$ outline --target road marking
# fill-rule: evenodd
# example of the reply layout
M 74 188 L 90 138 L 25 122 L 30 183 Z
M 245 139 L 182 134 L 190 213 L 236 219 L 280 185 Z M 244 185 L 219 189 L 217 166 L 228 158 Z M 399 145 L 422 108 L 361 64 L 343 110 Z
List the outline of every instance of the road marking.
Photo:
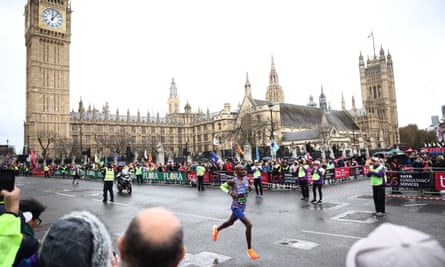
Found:
M 424 203 L 420 203 L 418 204 L 407 204 L 402 206 L 406 207 L 410 207 L 421 206 L 425 206 L 428 204 Z
M 186 216 L 193 217 L 197 218 L 210 220 L 225 221 L 225 219 L 221 219 L 212 217 L 203 216 L 192 214 L 186 213 L 176 212 L 174 213 Z
M 353 239 L 362 239 L 362 237 L 351 236 L 347 235 L 334 234 L 334 233 L 319 232 L 307 230 L 301 230 L 302 232 L 315 234 L 322 235 L 333 236 L 337 237 L 341 237 Z
M 62 196 L 75 197 L 75 195 L 66 194 L 62 193 L 54 192 L 54 194 L 61 195 Z
M 122 203 L 118 202 L 113 201 L 115 202 L 108 201 L 107 204 L 117 205 L 126 206 L 130 206 L 126 203 Z M 90 199 L 93 201 L 102 202 L 102 200 L 100 199 Z

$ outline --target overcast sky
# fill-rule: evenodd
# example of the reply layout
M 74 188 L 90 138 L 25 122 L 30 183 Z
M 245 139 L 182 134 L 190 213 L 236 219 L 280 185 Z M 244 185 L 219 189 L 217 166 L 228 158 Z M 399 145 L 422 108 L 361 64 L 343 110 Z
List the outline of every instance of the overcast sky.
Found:
M 223 109 L 224 103 L 230 103 L 233 111 L 242 100 L 247 71 L 254 98 L 265 99 L 272 54 L 286 103 L 306 105 L 311 94 L 317 103 L 322 88 L 332 109 L 341 109 L 341 97 L 343 93 L 348 110 L 354 95 L 357 107 L 362 107 L 358 63 L 360 51 L 365 59 L 374 54 L 372 38 L 367 38 L 373 31 L 377 55 L 381 47 L 392 55 L 395 77 L 399 125 L 417 124 L 421 129 L 429 126 L 433 115 L 441 116 L 441 106 L 445 104 L 445 0 L 349 0 L 288 1 L 234 0 L 215 1 L 207 0 L 166 0 L 158 1 L 136 0 L 72 0 L 72 27 L 70 91 L 70 110 L 77 110 L 79 101 L 100 109 L 108 102 L 112 113 L 126 114 L 128 109 L 133 116 L 139 110 L 144 117 L 147 113 L 165 115 L 171 80 L 176 80 L 181 111 L 188 101 L 194 112 L 200 110 L 215 112 Z M 0 101 L 1 115 L 0 144 L 15 145 L 17 153 L 21 153 L 24 142 L 23 125 L 25 118 L 25 73 L 24 12 L 25 0 L 0 0 L 0 86 L 2 94 Z

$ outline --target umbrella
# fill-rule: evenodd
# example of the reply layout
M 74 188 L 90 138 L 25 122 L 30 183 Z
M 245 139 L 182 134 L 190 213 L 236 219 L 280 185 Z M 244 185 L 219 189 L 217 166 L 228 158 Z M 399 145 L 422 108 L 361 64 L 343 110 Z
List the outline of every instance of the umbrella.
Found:
M 413 148 L 409 148 L 403 152 L 407 153 L 411 153 L 415 151 L 416 150 L 411 149 Z
M 262 158 L 264 161 L 271 160 L 271 157 L 270 156 L 266 156 Z

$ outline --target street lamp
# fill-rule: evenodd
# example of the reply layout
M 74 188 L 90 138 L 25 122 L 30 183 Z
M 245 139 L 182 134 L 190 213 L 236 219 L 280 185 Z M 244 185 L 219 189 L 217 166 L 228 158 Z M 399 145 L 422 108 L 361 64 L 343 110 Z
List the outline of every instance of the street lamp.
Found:
M 274 147 L 271 145 L 275 142 L 274 139 L 274 129 L 273 116 L 272 112 L 273 108 L 274 105 L 271 102 L 268 106 L 270 112 L 271 128 L 270 141 L 271 139 L 271 144 L 270 150 L 271 148 L 271 154 L 272 160 L 275 160 L 275 154 Z

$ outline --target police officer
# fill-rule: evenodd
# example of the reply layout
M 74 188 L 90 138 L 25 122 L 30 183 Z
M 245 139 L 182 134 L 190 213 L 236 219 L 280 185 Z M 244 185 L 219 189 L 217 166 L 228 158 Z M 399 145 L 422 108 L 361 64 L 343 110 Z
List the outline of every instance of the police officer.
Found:
M 114 202 L 113 184 L 114 182 L 115 174 L 114 170 L 111 165 L 109 163 L 105 170 L 104 182 L 103 193 L 103 203 L 107 203 L 107 198 L 108 192 L 110 195 L 110 201 L 113 202 Z
M 141 184 L 143 183 L 142 174 L 142 168 L 140 164 L 139 163 L 136 167 L 135 173 L 136 177 L 137 184 Z
M 206 171 L 206 167 L 205 167 L 203 162 L 200 162 L 196 169 L 196 173 L 198 181 L 198 191 L 204 191 L 204 176 Z
M 44 167 L 44 176 L 45 178 L 49 178 L 49 169 L 48 165 L 45 164 Z

